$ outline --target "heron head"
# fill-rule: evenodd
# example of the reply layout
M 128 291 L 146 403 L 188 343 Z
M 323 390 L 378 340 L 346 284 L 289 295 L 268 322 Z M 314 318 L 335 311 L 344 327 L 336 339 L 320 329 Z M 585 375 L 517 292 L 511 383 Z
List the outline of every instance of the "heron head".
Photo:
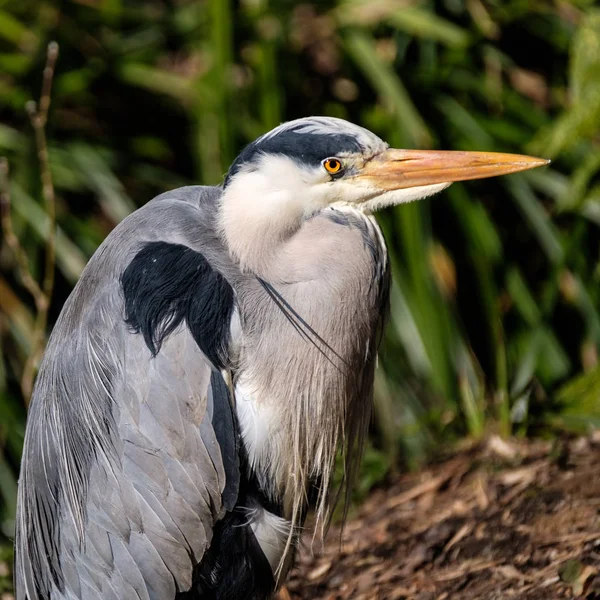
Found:
M 518 155 L 482 152 L 453 152 L 391 149 L 384 141 L 370 131 L 341 119 L 328 117 L 308 117 L 285 123 L 265 134 L 245 148 L 232 165 L 225 179 L 222 206 L 222 220 L 226 232 L 236 223 L 255 230 L 266 240 L 276 231 L 280 237 L 295 231 L 305 219 L 328 207 L 349 205 L 366 212 L 431 196 L 457 181 L 482 178 L 511 173 L 547 164 L 547 160 Z M 241 244 L 239 231 L 233 231 L 228 241 L 232 244 Z

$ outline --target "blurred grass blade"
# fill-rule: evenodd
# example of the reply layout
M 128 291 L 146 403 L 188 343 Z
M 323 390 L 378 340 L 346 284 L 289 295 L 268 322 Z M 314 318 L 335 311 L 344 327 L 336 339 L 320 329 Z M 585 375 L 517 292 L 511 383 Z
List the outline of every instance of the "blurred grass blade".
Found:
M 16 150 L 24 145 L 25 141 L 23 134 L 15 129 L 1 123 L 0 124 L 0 148 L 4 150 Z
M 31 226 L 40 239 L 45 241 L 48 234 L 49 219 L 41 206 L 27 194 L 23 190 L 19 185 L 13 183 L 11 190 L 14 199 L 13 210 L 22 219 Z M 57 266 L 71 284 L 75 284 L 85 266 L 87 259 L 75 244 L 69 239 L 61 228 L 57 226 L 56 237 L 56 252 Z
M 570 69 L 570 87 L 572 98 L 572 103 L 555 122 L 543 129 L 529 145 L 531 152 L 542 151 L 546 157 L 553 158 L 562 151 L 571 147 L 583 138 L 593 139 L 600 131 L 600 10 L 594 9 L 587 13 L 573 41 Z
M 146 65 L 127 62 L 124 62 L 119 69 L 119 74 L 124 81 L 131 85 L 149 90 L 153 92 L 170 96 L 182 102 L 189 102 L 193 99 L 194 95 L 192 84 L 193 83 L 190 79 L 174 73 Z
M 260 84 L 259 88 L 260 92 L 260 96 L 261 120 L 265 131 L 272 129 L 281 123 L 282 119 L 281 114 L 282 94 L 277 82 L 277 49 L 275 40 L 268 40 L 261 44 L 257 68 Z
M 435 287 L 429 260 L 430 248 L 430 234 L 427 223 L 429 203 L 413 203 L 393 209 L 397 229 L 402 235 L 403 246 L 400 256 L 396 257 L 396 264 L 403 264 L 405 268 L 394 270 L 395 276 L 407 299 L 407 303 L 421 336 L 426 353 L 431 364 L 430 378 L 435 390 L 450 403 L 457 403 L 457 379 L 452 359 L 456 348 L 454 324 L 439 290 Z
M 571 178 L 569 187 L 560 198 L 559 208 L 562 210 L 569 210 L 574 211 L 580 209 L 587 200 L 585 195 L 594 177 L 600 173 L 600 147 L 597 152 L 590 153 L 575 170 Z
M 397 119 L 398 133 L 405 147 L 428 147 L 431 143 L 431 138 L 427 127 L 424 121 L 398 76 L 391 67 L 379 58 L 372 40 L 367 34 L 355 29 L 344 31 L 343 37 L 345 45 L 351 57 L 379 95 L 387 108 Z
M 552 423 L 559 426 L 572 428 L 579 432 L 586 432 L 593 428 L 600 428 L 600 363 L 595 369 L 574 378 L 560 389 L 555 397 L 560 404 L 560 414 L 556 416 L 549 416 Z
M 121 183 L 112 172 L 100 154 L 89 145 L 75 144 L 71 149 L 71 155 L 73 160 L 79 167 L 81 171 L 87 178 L 89 187 L 96 192 L 104 212 L 116 225 L 137 208 L 127 195 Z
M 477 120 L 473 115 L 462 106 L 454 99 L 448 96 L 442 96 L 435 101 L 439 109 L 446 117 L 445 122 L 460 132 L 462 139 L 467 140 L 467 144 L 463 144 L 455 149 L 472 150 L 494 150 L 494 142 L 492 137 Z
M 431 363 L 428 357 L 421 335 L 402 291 L 398 284 L 397 278 L 393 277 L 391 292 L 391 303 L 394 308 L 390 316 L 391 323 L 394 328 L 399 339 L 407 352 L 407 357 L 414 372 L 424 377 L 428 377 L 431 371 Z
M 569 177 L 550 167 L 533 170 L 528 173 L 528 180 L 532 187 L 557 202 L 560 209 L 563 204 L 563 198 L 569 193 L 570 187 L 570 181 Z
M 36 39 L 32 32 L 12 15 L 4 10 L 0 10 L 0 38 L 1 38 L 16 45 L 22 45 L 29 37 L 29 45 L 31 46 L 35 43 Z
M 590 191 L 582 203 L 581 213 L 596 225 L 600 227 L 600 185 L 595 185 Z
M 586 14 L 573 41 L 572 57 L 570 63 L 570 85 L 574 103 L 578 104 L 589 101 L 594 101 L 600 105 L 600 99 L 596 96 L 600 85 L 600 9 L 597 7 Z
M 459 388 L 462 410 L 464 414 L 469 434 L 476 439 L 480 438 L 484 431 L 485 415 L 476 398 L 466 376 L 459 375 Z
M 538 326 L 542 319 L 542 316 L 538 304 L 533 297 L 527 285 L 520 272 L 517 268 L 512 268 L 507 272 L 506 279 L 506 285 L 511 298 L 525 322 L 531 327 Z
M 232 0 L 209 0 L 208 4 L 210 19 L 210 31 L 212 42 L 213 67 L 208 78 L 212 89 L 216 94 L 215 99 L 216 103 L 213 108 L 219 134 L 219 155 L 221 163 L 221 172 L 225 171 L 227 166 L 232 162 L 235 157 L 233 134 L 233 122 L 234 116 L 232 100 L 233 65 L 233 33 Z
M 503 253 L 502 241 L 500 235 L 486 210 L 485 204 L 475 199 L 470 198 L 463 184 L 454 184 L 444 192 L 447 196 L 458 219 L 462 231 L 465 238 L 470 257 L 481 257 L 484 263 L 496 264 L 502 259 Z
M 598 310 L 598 303 L 586 288 L 579 275 L 573 275 L 573 282 L 576 287 L 575 295 L 573 301 L 578 308 L 585 321 L 587 333 L 587 336 L 593 340 L 600 349 L 600 314 Z M 594 287 L 597 296 L 598 287 L 596 284 Z M 596 263 L 600 266 L 600 260 Z
M 470 36 L 465 30 L 450 22 L 438 16 L 431 11 L 409 6 L 402 6 L 401 8 L 397 8 L 388 16 L 387 21 L 390 25 L 394 26 L 414 36 L 439 42 L 450 47 L 459 48 L 466 46 L 470 40 Z
M 17 485 L 17 480 L 11 468 L 0 452 L 0 494 L 3 505 L 3 515 L 2 530 L 5 535 L 12 536 L 13 534 L 16 511 Z M 0 427 L 0 434 L 3 433 Z M 4 395 L 1 391 L 0 395 Z
M 384 373 L 383 369 L 377 368 L 375 373 L 374 388 L 374 413 L 377 425 L 381 433 L 381 444 L 387 457 L 391 460 L 395 460 L 397 456 L 398 450 L 396 408 L 395 399 L 389 382 Z
M 13 291 L 3 277 L 0 277 L 0 308 L 2 313 L 7 317 L 15 339 L 19 344 L 23 350 L 24 354 L 28 354 L 31 349 L 33 340 L 32 336 L 34 327 L 34 317 L 30 310 L 25 306 L 17 295 Z
M 543 334 L 540 328 L 533 328 L 524 333 L 519 341 L 521 348 L 519 354 L 519 359 L 514 369 L 510 391 L 512 397 L 516 397 L 524 392 L 531 382 L 537 369 L 539 353 L 543 338 Z
M 564 257 L 564 253 L 558 232 L 553 225 L 548 216 L 546 211 L 532 191 L 525 177 L 517 174 L 502 178 L 502 182 L 521 211 L 528 221 L 539 242 L 550 262 L 554 264 L 562 263 Z
M 553 384 L 563 380 L 569 373 L 571 369 L 571 363 L 565 351 L 552 330 L 546 326 L 542 330 L 542 339 L 539 358 L 539 363 L 537 373 L 539 377 L 548 387 Z
M 450 47 L 459 48 L 466 46 L 469 42 L 470 36 L 467 31 L 453 23 L 437 15 L 433 11 L 402 3 L 399 7 L 398 3 L 387 0 L 348 0 L 339 4 L 334 12 L 336 19 L 343 25 L 375 26 L 384 22 L 403 31 L 412 36 L 439 42 Z

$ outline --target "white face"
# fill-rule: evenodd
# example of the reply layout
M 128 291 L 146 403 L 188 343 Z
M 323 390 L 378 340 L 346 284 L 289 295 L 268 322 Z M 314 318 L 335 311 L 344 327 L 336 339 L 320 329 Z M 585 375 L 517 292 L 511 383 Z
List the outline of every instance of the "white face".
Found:
M 373 179 L 359 176 L 366 163 L 364 155 L 345 155 L 341 152 L 339 156 L 330 158 L 339 160 L 342 164 L 340 177 L 328 172 L 326 165 L 322 164 L 316 167 L 304 165 L 287 156 L 274 154 L 263 154 L 250 166 L 244 167 L 231 179 L 226 191 L 227 196 L 241 194 L 256 212 L 260 213 L 260 218 L 269 216 L 275 220 L 295 216 L 308 217 L 328 207 L 350 206 L 365 212 L 372 212 L 393 205 L 409 202 L 430 196 L 448 187 L 451 183 L 443 183 L 392 190 L 379 186 Z

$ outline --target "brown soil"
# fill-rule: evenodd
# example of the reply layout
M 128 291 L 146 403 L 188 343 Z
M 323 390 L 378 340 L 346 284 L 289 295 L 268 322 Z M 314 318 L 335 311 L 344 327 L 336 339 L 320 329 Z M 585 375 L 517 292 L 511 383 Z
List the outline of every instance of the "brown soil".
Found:
M 600 600 L 600 434 L 557 443 L 508 443 L 494 437 L 482 446 L 465 450 L 445 461 L 417 474 L 406 474 L 399 477 L 386 489 L 377 489 L 347 523 L 340 546 L 340 528 L 331 527 L 322 554 L 311 555 L 309 538 L 300 554 L 299 562 L 286 588 L 280 592 L 279 600 L 498 600 L 508 598 L 528 600 L 549 600 L 565 598 Z

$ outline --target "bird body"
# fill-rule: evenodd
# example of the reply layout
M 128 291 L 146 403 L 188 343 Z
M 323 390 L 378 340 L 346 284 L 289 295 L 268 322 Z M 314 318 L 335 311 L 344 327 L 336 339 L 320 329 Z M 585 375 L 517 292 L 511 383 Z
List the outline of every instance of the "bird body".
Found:
M 222 186 L 182 188 L 159 196 L 118 224 L 90 260 L 54 327 L 40 369 L 30 408 L 19 487 L 15 576 L 17 600 L 109 599 L 113 600 L 226 599 L 257 600 L 269 598 L 290 567 L 308 507 L 314 506 L 318 524 L 325 525 L 331 506 L 329 491 L 337 452 L 343 454 L 345 477 L 351 478 L 369 422 L 376 353 L 388 303 L 389 269 L 383 236 L 370 213 L 373 208 L 429 195 L 449 184 L 419 175 L 419 190 L 374 181 L 388 146 L 369 131 L 337 119 L 309 118 L 282 125 L 250 145 L 233 164 Z
M 250 526 L 269 561 L 271 588 L 291 530 L 296 497 L 304 498 L 309 481 L 330 469 L 345 424 L 340 418 L 361 386 L 360 373 L 348 373 L 348 364 L 369 360 L 369 332 L 377 323 L 355 321 L 357 295 L 370 296 L 374 306 L 379 300 L 370 276 L 377 253 L 383 251 L 369 218 L 333 210 L 326 216 L 316 216 L 294 243 L 313 259 L 289 270 L 291 280 L 268 283 L 238 269 L 225 253 L 214 255 L 218 245 L 214 219 L 219 190 L 199 187 L 181 189 L 157 198 L 122 222 L 109 236 L 88 265 L 53 331 L 46 354 L 54 359 L 42 364 L 29 419 L 28 440 L 20 490 L 36 495 L 22 497 L 20 518 L 26 519 L 16 543 L 22 557 L 36 558 L 36 569 L 23 573 L 23 581 L 48 598 L 135 598 L 141 585 L 147 598 L 175 598 L 178 591 L 191 589 L 195 563 L 211 544 L 214 526 L 229 511 L 236 511 Z M 335 354 L 284 307 L 268 320 L 272 305 L 285 302 L 294 307 L 323 339 L 331 339 L 331 326 L 342 343 Z M 352 278 L 344 277 L 340 250 L 362 258 Z M 170 305 L 186 284 L 184 304 L 201 302 L 199 332 L 189 305 Z M 57 575 L 57 581 L 46 592 L 39 588 L 40 566 Z M 361 405 L 361 428 L 368 422 L 370 406 L 367 389 Z M 37 519 L 46 519 L 49 510 L 53 521 L 38 528 L 38 537 L 28 535 Z M 239 443 L 254 481 L 240 471 Z M 289 477 L 297 468 L 296 459 L 306 473 L 305 481 Z M 322 251 L 301 239 L 305 234 L 323 243 Z M 331 321 L 327 305 L 342 318 Z M 46 490 L 39 484 L 50 473 Z M 227 376 L 235 365 L 236 377 Z

